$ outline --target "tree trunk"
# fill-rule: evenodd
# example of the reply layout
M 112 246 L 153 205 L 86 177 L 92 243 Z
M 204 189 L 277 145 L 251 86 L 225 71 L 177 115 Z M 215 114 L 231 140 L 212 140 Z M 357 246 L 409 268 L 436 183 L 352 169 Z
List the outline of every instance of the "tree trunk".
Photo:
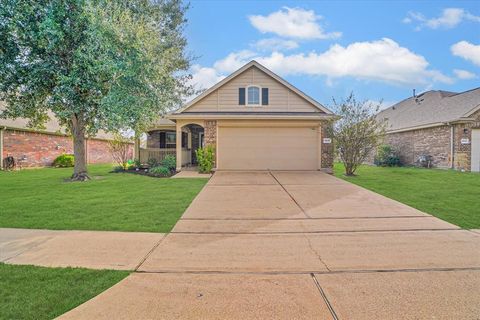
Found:
M 91 179 L 88 175 L 86 162 L 85 141 L 85 124 L 81 116 L 75 114 L 72 118 L 73 149 L 74 151 L 74 172 L 71 178 L 74 181 L 85 181 Z

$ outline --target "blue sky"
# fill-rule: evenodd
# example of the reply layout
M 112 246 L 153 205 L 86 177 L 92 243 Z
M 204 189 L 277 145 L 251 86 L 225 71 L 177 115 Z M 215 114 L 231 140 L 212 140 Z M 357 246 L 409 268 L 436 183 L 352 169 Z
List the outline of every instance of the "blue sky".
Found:
M 189 51 L 197 57 L 192 68 L 193 82 L 198 88 L 207 88 L 252 59 L 258 61 L 325 105 L 330 105 L 332 97 L 341 98 L 353 90 L 358 98 L 376 101 L 382 100 L 388 105 L 408 97 L 414 87 L 419 92 L 432 89 L 437 90 L 464 91 L 480 86 L 480 1 L 333 1 L 192 1 L 187 16 L 189 22 L 185 31 L 189 44 Z

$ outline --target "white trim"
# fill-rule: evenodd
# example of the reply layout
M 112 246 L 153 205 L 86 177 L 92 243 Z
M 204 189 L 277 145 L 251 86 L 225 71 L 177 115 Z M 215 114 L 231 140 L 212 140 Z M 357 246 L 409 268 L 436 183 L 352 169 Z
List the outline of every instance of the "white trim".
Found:
M 336 116 L 329 114 L 324 114 L 320 113 L 312 112 L 312 115 L 271 115 L 273 114 L 265 115 L 257 114 L 253 115 L 245 114 L 225 115 L 211 114 L 173 114 L 169 117 L 172 119 L 212 119 L 216 120 L 225 119 L 284 119 L 288 120 L 290 119 L 309 120 L 313 120 L 330 119 Z
M 245 106 L 248 107 L 262 107 L 262 87 L 258 85 L 250 85 L 246 87 L 245 88 Z M 257 104 L 249 104 L 249 96 L 248 89 L 250 88 L 258 88 L 259 92 L 259 103 Z
M 464 115 L 464 117 L 468 117 L 472 115 L 476 112 L 480 110 L 480 104 L 478 105 Z
M 202 99 L 220 87 L 224 85 L 240 74 L 247 70 L 249 68 L 253 66 L 258 68 L 303 98 L 312 104 L 313 106 L 327 114 L 333 115 L 333 112 L 309 96 L 274 73 L 254 60 L 251 61 L 219 82 L 186 104 L 181 108 L 173 113 L 177 114 L 182 113 Z

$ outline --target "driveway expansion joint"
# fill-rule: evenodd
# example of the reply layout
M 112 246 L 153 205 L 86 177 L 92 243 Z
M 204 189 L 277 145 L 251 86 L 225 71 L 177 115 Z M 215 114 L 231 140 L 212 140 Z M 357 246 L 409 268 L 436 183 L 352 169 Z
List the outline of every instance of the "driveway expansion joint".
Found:
M 316 286 L 322 298 L 327 306 L 334 320 L 338 320 L 339 319 L 334 309 L 324 291 L 320 285 L 317 278 L 316 278 L 314 273 L 310 273 L 310 275 Z
M 272 177 L 281 187 L 287 194 L 296 205 L 300 208 L 302 212 L 307 218 L 311 218 L 304 209 L 297 201 L 287 190 L 280 182 L 270 170 L 269 169 L 269 173 Z
M 444 272 L 467 271 L 480 271 L 480 266 L 478 267 L 432 268 L 404 269 L 389 269 L 365 270 L 361 269 L 345 270 L 333 270 L 329 271 L 321 270 L 295 271 L 251 271 L 232 271 L 210 270 L 184 270 L 180 271 L 176 270 L 161 270 L 157 271 L 145 270 L 134 270 L 133 273 L 148 274 L 208 274 L 231 275 L 309 275 L 313 274 L 324 275 L 347 274 L 359 274 L 390 273 L 411 273 L 434 272 Z
M 350 233 L 374 233 L 405 232 L 425 232 L 448 231 L 463 231 L 463 229 L 455 228 L 444 228 L 440 229 L 393 229 L 389 230 L 383 229 L 361 230 L 346 230 L 324 231 L 271 231 L 249 232 L 216 232 L 210 231 L 200 232 L 178 231 L 173 231 L 170 233 L 177 234 L 200 235 L 253 235 L 257 234 L 262 235 L 292 234 L 327 234 Z

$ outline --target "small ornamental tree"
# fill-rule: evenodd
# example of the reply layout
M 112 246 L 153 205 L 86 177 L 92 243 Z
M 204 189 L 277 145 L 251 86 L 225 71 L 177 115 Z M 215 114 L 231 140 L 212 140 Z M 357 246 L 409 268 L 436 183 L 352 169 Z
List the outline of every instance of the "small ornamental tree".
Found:
M 132 154 L 132 141 L 128 138 L 124 136 L 119 133 L 114 134 L 114 139 L 108 141 L 108 145 L 111 155 L 113 159 L 123 170 L 127 170 L 129 165 L 128 161 L 131 160 Z
M 5 118 L 28 118 L 32 127 L 41 127 L 48 119 L 51 112 L 72 135 L 73 139 L 75 160 L 72 180 L 88 180 L 85 150 L 85 138 L 96 134 L 100 129 L 107 131 L 138 130 L 140 126 L 150 123 L 162 113 L 181 104 L 182 97 L 191 94 L 191 87 L 187 84 L 190 77 L 186 72 L 191 64 L 185 53 L 186 41 L 183 35 L 185 7 L 180 0 L 7 0 L 0 3 L 0 100 L 6 101 L 6 108 L 0 115 Z
M 330 127 L 331 134 L 334 138 L 335 146 L 339 157 L 345 168 L 345 173 L 348 177 L 354 175 L 357 169 L 374 151 L 382 141 L 385 133 L 385 124 L 377 119 L 376 115 L 380 108 L 380 104 L 375 104 L 365 101 L 357 101 L 352 92 L 347 98 L 341 101 L 333 100 L 332 110 L 338 115 L 338 118 Z

